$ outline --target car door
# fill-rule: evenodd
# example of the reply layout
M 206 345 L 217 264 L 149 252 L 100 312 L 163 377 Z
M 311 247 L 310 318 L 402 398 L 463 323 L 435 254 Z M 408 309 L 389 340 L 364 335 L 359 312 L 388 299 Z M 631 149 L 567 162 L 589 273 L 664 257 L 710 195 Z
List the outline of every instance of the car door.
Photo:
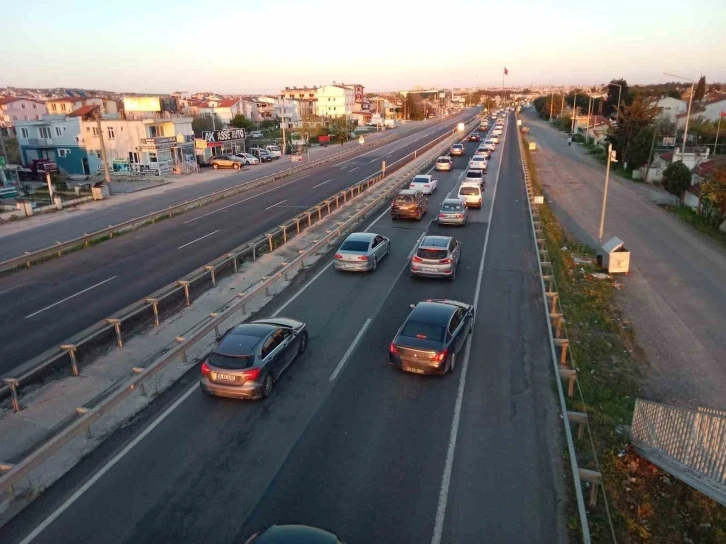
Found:
M 263 363 L 266 372 L 270 373 L 275 380 L 280 375 L 286 363 L 285 362 L 284 351 L 279 349 L 280 337 L 275 330 L 267 339 L 264 343 L 261 352 L 261 356 Z
M 424 215 L 428 210 L 428 199 L 423 193 L 419 191 L 417 194 L 421 204 L 420 204 Z
M 369 250 L 371 254 L 380 260 L 383 255 L 382 250 L 382 237 L 377 234 L 371 242 L 371 246 Z
M 460 339 L 459 328 L 461 324 L 461 315 L 459 310 L 457 309 L 452 316 L 449 323 L 448 330 L 448 335 L 450 338 L 450 342 L 449 349 L 456 354 L 460 353 L 461 344 Z
M 283 368 L 280 373 L 291 363 L 297 354 L 299 342 L 299 338 L 294 335 L 292 329 L 285 327 L 281 327 L 276 333 L 280 340 L 280 349 L 282 350 L 284 359 Z
M 461 250 L 461 243 L 456 240 L 452 238 L 449 243 L 448 250 L 452 256 L 452 260 L 454 260 L 457 266 L 459 262 Z

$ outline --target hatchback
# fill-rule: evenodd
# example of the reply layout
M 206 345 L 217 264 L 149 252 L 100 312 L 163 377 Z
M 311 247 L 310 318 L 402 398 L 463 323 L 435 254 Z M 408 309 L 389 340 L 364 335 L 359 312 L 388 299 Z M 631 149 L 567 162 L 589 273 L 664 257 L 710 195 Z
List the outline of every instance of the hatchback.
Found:
M 389 363 L 405 371 L 420 374 L 443 374 L 454 371 L 457 358 L 463 351 L 468 335 L 473 331 L 475 314 L 474 306 L 466 303 L 443 299 L 430 299 L 411 306 L 412 311 L 396 334 L 389 346 Z
M 453 170 L 453 162 L 450 157 L 442 156 L 443 157 L 438 157 L 436 161 L 435 166 L 436 171 L 449 171 Z
M 490 139 L 485 140 L 485 144 L 489 150 L 490 152 L 494 152 L 496 148 L 496 144 Z
M 457 225 L 466 225 L 468 213 L 465 201 L 458 198 L 448 198 L 443 201 L 437 218 L 437 222 L 442 225 L 446 224 Z
M 465 155 L 465 148 L 463 144 L 453 144 L 450 148 L 450 155 L 455 156 L 461 156 Z
M 400 191 L 394 199 L 391 206 L 391 216 L 393 220 L 404 218 L 411 218 L 421 220 L 428 209 L 428 198 L 419 190 L 405 189 Z
M 350 234 L 337 251 L 334 258 L 335 268 L 339 270 L 362 271 L 376 271 L 378 262 L 390 253 L 391 244 L 389 239 L 383 236 L 373 233 L 362 232 Z
M 483 156 L 487 159 L 491 158 L 490 157 L 491 152 L 489 151 L 488 147 L 485 143 L 481 143 L 478 147 L 475 153 L 475 155 L 481 155 Z
M 253 155 L 248 153 L 236 153 L 235 156 L 239 158 L 243 161 L 245 165 L 256 165 L 260 164 L 259 159 Z
M 485 171 L 481 169 L 470 168 L 466 173 L 462 183 L 476 183 L 481 186 L 483 186 L 485 182 L 484 178 L 485 174 Z
M 201 366 L 200 388 L 207 394 L 226 397 L 254 399 L 265 398 L 271 394 L 274 384 L 295 358 L 307 350 L 308 334 L 305 323 L 292 319 L 279 317 L 267 320 L 258 320 L 236 326 L 226 332 Z
M 430 277 L 443 277 L 454 281 L 461 253 L 461 243 L 452 237 L 446 236 L 431 235 L 423 238 L 411 259 L 410 270 L 411 277 L 425 276 Z

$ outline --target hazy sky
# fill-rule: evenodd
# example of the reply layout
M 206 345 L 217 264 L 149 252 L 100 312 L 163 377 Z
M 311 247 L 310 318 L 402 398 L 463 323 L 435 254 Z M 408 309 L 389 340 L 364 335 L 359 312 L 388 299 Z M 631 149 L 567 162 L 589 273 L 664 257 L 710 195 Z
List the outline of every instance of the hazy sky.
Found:
M 643 0 L 576 1 L 480 0 L 367 0 L 355 3 L 344 0 L 255 1 L 127 0 L 7 0 L 2 10 L 2 50 L 0 54 L 0 86 L 97 88 L 120 91 L 159 92 L 208 90 L 227 93 L 274 93 L 284 86 L 326 84 L 334 81 L 364 84 L 369 91 L 397 90 L 414 86 L 449 86 L 501 85 L 503 66 L 509 68 L 508 85 L 576 83 L 598 84 L 622 76 L 632 83 L 668 81 L 665 71 L 696 78 L 705 73 L 708 81 L 726 81 L 726 3 L 722 0 L 661 1 Z

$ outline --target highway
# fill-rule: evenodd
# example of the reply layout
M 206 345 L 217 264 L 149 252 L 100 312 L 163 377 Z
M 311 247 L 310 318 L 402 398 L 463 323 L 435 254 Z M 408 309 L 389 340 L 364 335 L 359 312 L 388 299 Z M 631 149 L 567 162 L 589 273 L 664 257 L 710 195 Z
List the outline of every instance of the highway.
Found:
M 561 423 L 553 391 L 548 339 L 513 117 L 490 163 L 484 206 L 472 214 L 466 227 L 440 227 L 433 221 L 440 202 L 455 187 L 476 144 L 467 144 L 468 157 L 456 158 L 454 172 L 437 174 L 440 183 L 422 222 L 392 222 L 384 209 L 366 228 L 391 238 L 392 251 L 373 274 L 346 274 L 331 268 L 332 252 L 263 311 L 263 315 L 285 315 L 306 321 L 311 336 L 308 351 L 291 365 L 265 402 L 243 402 L 205 397 L 191 372 L 179 386 L 162 395 L 147 413 L 119 431 L 0 530 L 0 540 L 9 543 L 243 542 L 251 533 L 272 523 L 306 523 L 332 530 L 349 544 L 381 542 L 410 543 L 566 543 Z M 451 298 L 478 304 L 475 329 L 454 373 L 439 378 L 404 374 L 387 364 L 387 346 L 409 311 L 408 304 L 427 298 Z M 414 280 L 408 276 L 408 258 L 421 235 L 449 232 L 464 244 L 457 281 Z

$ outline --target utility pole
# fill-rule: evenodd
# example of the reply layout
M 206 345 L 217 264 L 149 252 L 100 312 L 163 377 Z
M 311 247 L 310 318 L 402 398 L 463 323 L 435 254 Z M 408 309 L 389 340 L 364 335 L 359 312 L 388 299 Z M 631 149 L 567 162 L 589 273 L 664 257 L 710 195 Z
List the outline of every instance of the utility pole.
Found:
M 719 119 L 718 121 L 716 134 L 714 146 L 714 157 L 717 153 L 717 147 L 719 134 L 720 130 L 721 120 L 725 116 L 724 112 L 720 112 Z
M 603 199 L 599 229 L 598 241 L 599 245 L 602 245 L 602 242 L 607 201 L 608 190 L 609 180 L 610 164 L 612 159 L 612 142 L 608 146 L 606 171 L 604 191 L 603 195 Z
M 555 92 L 551 93 L 550 108 L 549 120 L 551 123 L 553 112 L 554 94 L 554 93 Z
M 576 107 L 577 92 L 575 92 L 573 100 L 573 112 L 571 126 L 571 133 L 574 133 L 574 129 L 577 116 L 577 105 Z
M 97 112 L 96 117 L 98 136 L 99 136 L 101 151 L 104 170 L 104 175 L 106 183 L 110 183 L 111 181 L 109 169 L 102 128 L 101 121 L 101 117 L 100 112 Z
M 562 93 L 561 109 L 559 117 L 561 118 L 562 117 L 564 113 L 565 97 L 564 90 Z

